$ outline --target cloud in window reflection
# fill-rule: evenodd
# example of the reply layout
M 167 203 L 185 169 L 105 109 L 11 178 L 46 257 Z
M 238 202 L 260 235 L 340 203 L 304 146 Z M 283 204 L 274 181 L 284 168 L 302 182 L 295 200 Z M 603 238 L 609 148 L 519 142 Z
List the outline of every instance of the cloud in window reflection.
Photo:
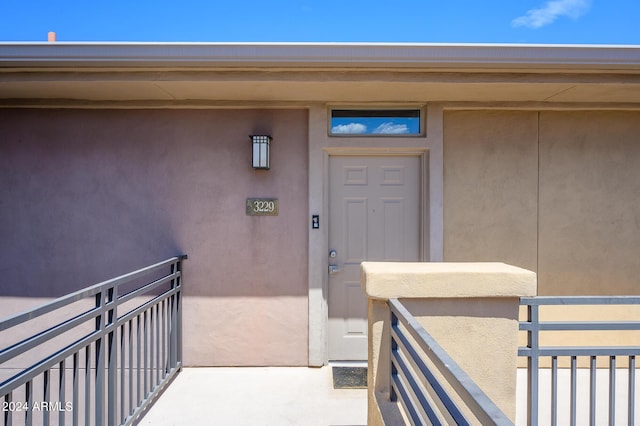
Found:
M 392 122 L 386 122 L 381 124 L 376 128 L 374 129 L 372 133 L 377 134 L 404 134 L 409 133 L 409 127 L 405 124 L 396 124 Z
M 362 134 L 367 133 L 367 126 L 361 123 L 355 123 L 351 122 L 353 123 L 343 124 L 337 125 L 332 127 L 332 133 L 339 134 Z

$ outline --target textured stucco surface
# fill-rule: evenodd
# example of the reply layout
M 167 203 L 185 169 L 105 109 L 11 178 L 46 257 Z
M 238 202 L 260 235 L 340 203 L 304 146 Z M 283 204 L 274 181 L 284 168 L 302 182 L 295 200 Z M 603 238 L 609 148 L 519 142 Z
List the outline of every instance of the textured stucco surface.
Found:
M 366 295 L 370 298 L 382 299 L 397 298 L 467 298 L 536 296 L 536 275 L 532 272 L 515 266 L 492 262 L 477 263 L 435 262 L 403 262 L 400 267 L 397 262 L 363 262 L 361 266 L 361 285 Z
M 537 264 L 537 146 L 537 112 L 494 111 L 457 111 L 444 114 L 444 261 L 476 261 L 502 262 L 535 271 Z
M 417 319 L 424 328 L 487 395 L 510 419 L 515 420 L 516 408 L 515 400 L 516 388 L 516 376 L 518 333 L 519 324 L 517 318 L 519 298 L 515 297 L 509 298 L 501 298 L 437 299 L 414 299 L 402 300 L 406 307 Z
M 559 295 L 583 293 L 598 295 L 639 294 L 640 254 L 640 112 L 542 112 L 540 118 L 540 193 L 539 274 L 541 294 Z
M 444 241 L 445 261 L 501 261 L 538 272 L 538 290 L 540 295 L 612 295 L 639 294 L 637 277 L 640 273 L 640 186 L 640 112 L 634 111 L 450 111 L 445 113 L 444 126 L 444 200 Z
M 0 272 L 0 297 L 55 297 L 177 254 L 189 254 L 184 266 L 184 297 L 185 364 L 190 365 L 306 365 L 307 361 L 307 112 L 302 110 L 97 110 L 3 109 L 0 114 Z M 253 171 L 248 135 L 262 132 L 273 135 L 271 171 Z M 277 217 L 250 217 L 245 215 L 245 200 L 249 197 L 278 197 L 281 211 Z

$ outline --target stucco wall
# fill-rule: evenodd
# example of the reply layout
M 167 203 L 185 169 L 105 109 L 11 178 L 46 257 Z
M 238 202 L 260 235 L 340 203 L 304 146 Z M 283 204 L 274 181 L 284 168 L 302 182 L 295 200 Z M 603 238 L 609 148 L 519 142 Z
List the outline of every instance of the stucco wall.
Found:
M 502 261 L 538 272 L 538 291 L 540 295 L 605 294 L 637 294 L 640 290 L 637 278 L 640 274 L 640 215 L 640 112 L 590 111 L 450 111 L 445 113 L 444 126 L 445 189 L 444 218 L 444 255 L 446 261 Z
M 540 180 L 539 287 L 541 294 L 575 294 L 588 289 L 590 294 L 599 295 L 622 294 L 640 294 L 640 160 L 640 112 L 545 112 L 540 114 Z
M 444 261 L 497 261 L 536 271 L 537 195 L 537 114 L 529 112 L 493 112 L 462 111 L 444 113 Z
M 185 361 L 186 365 L 307 365 L 307 197 L 307 111 L 297 110 L 16 110 L 0 110 L 0 272 L 0 296 L 11 300 L 13 311 L 21 298 L 26 305 L 32 297 L 55 297 L 177 254 L 189 254 L 184 267 L 185 297 L 184 301 Z M 271 171 L 253 171 L 249 135 L 263 132 L 273 135 Z M 249 197 L 276 197 L 281 204 L 278 217 L 250 217 L 245 215 L 245 200 Z

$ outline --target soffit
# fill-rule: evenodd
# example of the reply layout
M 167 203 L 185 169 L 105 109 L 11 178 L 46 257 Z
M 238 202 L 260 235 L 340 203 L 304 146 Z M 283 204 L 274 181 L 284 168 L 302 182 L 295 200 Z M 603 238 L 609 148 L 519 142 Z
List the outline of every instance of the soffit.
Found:
M 374 76 L 344 79 L 344 72 L 332 79 L 325 74 L 319 79 L 302 78 L 236 79 L 217 79 L 187 78 L 159 79 L 150 74 L 148 79 L 142 78 L 138 72 L 134 80 L 121 76 L 116 79 L 97 76 L 75 75 L 63 79 L 43 73 L 26 78 L 0 73 L 0 100 L 26 100 L 123 101 L 173 101 L 312 102 L 490 102 L 608 102 L 631 103 L 640 102 L 640 76 L 626 75 L 609 78 L 572 79 L 569 75 L 562 78 L 529 79 L 518 76 L 505 75 L 501 78 L 484 78 L 481 74 L 473 78 L 458 74 L 432 79 L 426 74 L 423 79 L 379 78 Z

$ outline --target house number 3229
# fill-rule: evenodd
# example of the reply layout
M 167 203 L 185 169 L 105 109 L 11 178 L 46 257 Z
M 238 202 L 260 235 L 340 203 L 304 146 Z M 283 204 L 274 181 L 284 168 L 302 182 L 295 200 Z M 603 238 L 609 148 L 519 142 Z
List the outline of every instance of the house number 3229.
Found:
M 248 198 L 246 205 L 246 214 L 250 216 L 277 216 L 279 208 L 278 201 L 277 199 L 255 198 Z

